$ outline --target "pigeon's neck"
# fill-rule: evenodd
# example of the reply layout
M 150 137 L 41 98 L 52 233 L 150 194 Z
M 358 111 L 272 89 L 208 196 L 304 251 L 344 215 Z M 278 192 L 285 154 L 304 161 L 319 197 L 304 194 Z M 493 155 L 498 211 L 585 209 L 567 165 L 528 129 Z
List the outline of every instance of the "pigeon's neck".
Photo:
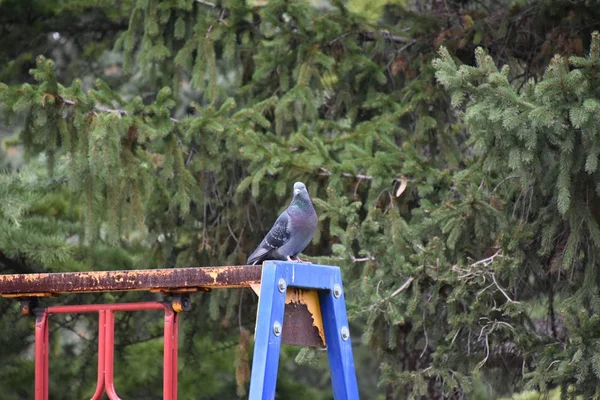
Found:
M 291 206 L 293 208 L 304 211 L 309 210 L 313 208 L 312 202 L 311 202 L 310 198 L 304 198 L 301 196 L 296 196 L 293 200 Z

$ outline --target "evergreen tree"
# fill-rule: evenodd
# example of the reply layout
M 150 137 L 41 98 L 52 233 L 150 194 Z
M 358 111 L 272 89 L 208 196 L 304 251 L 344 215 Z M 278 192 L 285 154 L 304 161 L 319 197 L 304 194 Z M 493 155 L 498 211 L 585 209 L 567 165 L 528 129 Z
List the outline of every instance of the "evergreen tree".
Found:
M 445 48 L 440 49 L 440 58 L 434 61 L 439 81 L 451 91 L 454 106 L 466 103 L 464 118 L 471 134 L 470 141 L 477 154 L 471 167 L 460 174 L 467 179 L 473 173 L 484 179 L 477 189 L 492 215 L 504 215 L 502 219 L 510 225 L 498 225 L 496 233 L 488 223 L 484 235 L 493 250 L 497 249 L 494 259 L 482 264 L 486 268 L 459 269 L 467 281 L 478 280 L 491 284 L 492 293 L 500 290 L 503 300 L 496 292 L 492 299 L 498 314 L 493 318 L 480 316 L 487 321 L 480 334 L 501 346 L 511 345 L 511 350 L 523 363 L 526 386 L 543 390 L 559 384 L 564 398 L 569 393 L 591 398 L 599 392 L 596 315 L 598 308 L 597 254 L 600 248 L 597 205 L 599 192 L 597 140 L 600 94 L 597 68 L 600 63 L 600 34 L 595 31 L 587 57 L 554 57 L 540 82 L 529 81 L 519 92 L 508 81 L 509 67 L 498 69 L 491 57 L 480 47 L 476 52 L 477 67 L 457 66 Z M 540 304 L 547 306 L 548 327 L 539 326 L 533 318 Z M 479 292 L 475 304 L 484 299 L 484 293 Z M 497 283 L 506 282 L 506 291 Z M 460 223 L 449 218 L 448 224 Z

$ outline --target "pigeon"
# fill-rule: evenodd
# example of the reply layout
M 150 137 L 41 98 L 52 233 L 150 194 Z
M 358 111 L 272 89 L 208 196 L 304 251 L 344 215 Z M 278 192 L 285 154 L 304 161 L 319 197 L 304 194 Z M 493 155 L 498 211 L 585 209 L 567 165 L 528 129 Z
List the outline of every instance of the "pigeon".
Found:
M 296 256 L 306 248 L 312 239 L 316 231 L 318 222 L 316 213 L 305 185 L 301 182 L 294 183 L 294 192 L 292 201 L 286 210 L 279 216 L 271 229 L 254 252 L 249 257 L 247 261 L 247 265 L 255 265 L 266 260 L 284 260 L 298 262 L 304 262 Z

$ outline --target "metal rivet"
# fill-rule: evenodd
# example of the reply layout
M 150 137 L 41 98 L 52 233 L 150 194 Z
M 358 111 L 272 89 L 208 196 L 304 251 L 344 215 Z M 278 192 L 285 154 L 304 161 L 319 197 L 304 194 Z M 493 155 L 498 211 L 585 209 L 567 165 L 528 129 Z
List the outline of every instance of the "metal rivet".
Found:
M 273 326 L 273 332 L 275 336 L 280 336 L 282 332 L 282 327 L 280 323 L 276 321 Z
M 341 330 L 341 338 L 345 341 L 347 341 L 349 337 L 350 333 L 348 328 L 344 326 Z
M 333 293 L 335 298 L 339 298 L 341 296 L 342 292 L 341 286 L 339 284 L 335 284 L 333 289 Z
M 285 279 L 281 278 L 278 281 L 278 288 L 281 293 L 284 293 L 286 290 L 287 285 Z

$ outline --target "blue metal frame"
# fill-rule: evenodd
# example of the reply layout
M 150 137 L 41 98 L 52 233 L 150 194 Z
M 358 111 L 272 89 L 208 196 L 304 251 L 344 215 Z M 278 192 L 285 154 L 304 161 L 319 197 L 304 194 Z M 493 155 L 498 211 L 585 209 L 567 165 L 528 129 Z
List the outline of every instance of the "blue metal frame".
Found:
M 351 342 L 349 334 L 344 294 L 340 270 L 338 267 L 280 261 L 266 261 L 263 265 L 254 350 L 249 397 L 250 400 L 274 400 L 281 344 L 286 288 L 295 287 L 318 290 L 324 326 L 328 357 L 332 380 L 334 400 L 359 400 Z

